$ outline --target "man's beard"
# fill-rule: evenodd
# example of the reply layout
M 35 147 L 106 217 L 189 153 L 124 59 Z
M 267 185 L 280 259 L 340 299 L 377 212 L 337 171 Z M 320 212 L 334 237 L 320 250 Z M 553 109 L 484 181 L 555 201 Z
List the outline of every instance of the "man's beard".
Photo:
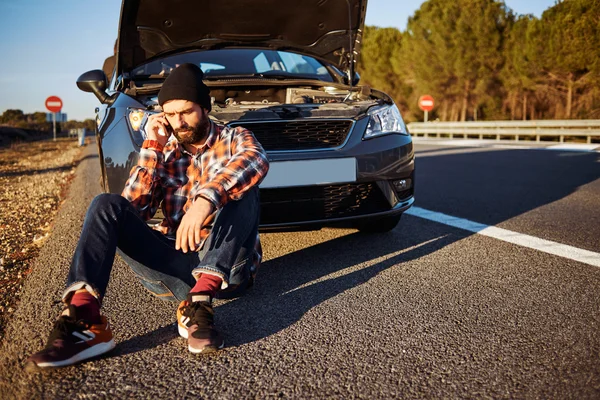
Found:
M 173 131 L 173 134 L 180 144 L 196 144 L 204 140 L 208 135 L 210 122 L 207 118 L 203 118 L 198 124 L 197 126 L 189 126 L 181 127 Z M 188 134 L 184 138 L 179 135 L 184 132 Z

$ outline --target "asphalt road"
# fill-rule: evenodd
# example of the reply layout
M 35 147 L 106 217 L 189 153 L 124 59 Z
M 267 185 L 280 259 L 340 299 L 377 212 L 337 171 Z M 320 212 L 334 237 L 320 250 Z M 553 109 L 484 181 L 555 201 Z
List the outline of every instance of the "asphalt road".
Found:
M 118 345 L 110 355 L 72 367 L 40 373 L 23 371 L 23 360 L 42 346 L 61 307 L 58 303 L 87 204 L 98 191 L 98 160 L 90 146 L 86 160 L 80 164 L 67 201 L 61 207 L 54 231 L 26 283 L 23 300 L 8 328 L 0 353 L 0 398 L 341 398 L 549 398 L 600 399 L 600 268 L 568 257 L 474 233 L 412 215 L 404 215 L 399 227 L 387 234 L 362 235 L 350 230 L 323 230 L 319 232 L 262 234 L 266 258 L 255 287 L 240 299 L 216 302 L 217 323 L 225 334 L 227 348 L 213 356 L 190 355 L 175 328 L 175 304 L 165 303 L 146 293 L 120 259 L 116 261 L 103 310 L 112 323 Z M 417 207 L 464 219 L 588 251 L 600 258 L 600 153 L 539 150 L 456 147 L 431 142 L 417 143 Z

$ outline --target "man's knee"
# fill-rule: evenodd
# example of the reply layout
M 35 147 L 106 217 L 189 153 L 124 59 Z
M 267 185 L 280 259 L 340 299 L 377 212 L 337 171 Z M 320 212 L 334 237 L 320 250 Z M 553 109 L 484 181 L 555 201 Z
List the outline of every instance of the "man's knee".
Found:
M 91 210 L 97 211 L 108 210 L 113 210 L 121 207 L 130 203 L 124 198 L 120 194 L 109 193 L 104 193 L 96 196 L 92 201 L 89 208 Z

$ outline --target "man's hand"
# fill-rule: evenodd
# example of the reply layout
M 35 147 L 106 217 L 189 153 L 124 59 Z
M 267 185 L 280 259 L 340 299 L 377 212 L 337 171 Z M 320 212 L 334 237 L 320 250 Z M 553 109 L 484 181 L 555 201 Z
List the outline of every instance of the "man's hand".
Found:
M 165 113 L 158 113 L 149 115 L 147 123 L 145 129 L 147 135 L 147 139 L 151 140 L 155 140 L 159 142 L 162 146 L 165 146 L 168 140 L 170 135 L 168 127 L 170 126 L 164 114 Z
M 196 245 L 200 243 L 201 238 L 200 237 L 201 229 L 206 219 L 213 213 L 215 206 L 209 201 L 201 197 L 197 197 L 182 219 L 176 234 L 176 244 L 175 248 L 178 250 L 181 249 L 185 254 L 188 250 L 192 251 L 196 251 Z

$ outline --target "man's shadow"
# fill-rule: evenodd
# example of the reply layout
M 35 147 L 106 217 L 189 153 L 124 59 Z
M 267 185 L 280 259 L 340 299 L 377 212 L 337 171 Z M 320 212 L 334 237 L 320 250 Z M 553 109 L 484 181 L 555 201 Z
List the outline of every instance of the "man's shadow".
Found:
M 222 330 L 228 345 L 235 346 L 253 342 L 280 332 L 298 321 L 314 307 L 341 293 L 361 285 L 389 268 L 406 268 L 407 262 L 423 257 L 471 234 L 457 230 L 447 234 L 434 233 L 428 230 L 419 235 L 402 228 L 403 222 L 408 222 L 412 217 L 404 216 L 403 220 L 395 230 L 386 234 L 364 234 L 356 232 L 267 261 L 261 266 L 255 287 L 244 296 L 217 306 L 215 313 L 218 325 Z
M 216 300 L 215 305 L 216 324 L 225 337 L 227 346 L 237 346 L 263 339 L 286 329 L 298 321 L 314 307 L 343 292 L 359 286 L 389 268 L 406 268 L 407 262 L 423 257 L 472 234 L 451 228 L 442 234 L 435 230 L 432 223 L 405 215 L 399 225 L 391 232 L 384 234 L 364 234 L 356 232 L 266 261 L 260 267 L 255 286 L 238 298 L 230 300 Z M 155 347 L 179 337 L 175 325 L 171 324 L 121 342 L 111 356 L 120 356 Z M 431 229 L 410 229 L 415 223 L 425 228 L 431 223 Z

